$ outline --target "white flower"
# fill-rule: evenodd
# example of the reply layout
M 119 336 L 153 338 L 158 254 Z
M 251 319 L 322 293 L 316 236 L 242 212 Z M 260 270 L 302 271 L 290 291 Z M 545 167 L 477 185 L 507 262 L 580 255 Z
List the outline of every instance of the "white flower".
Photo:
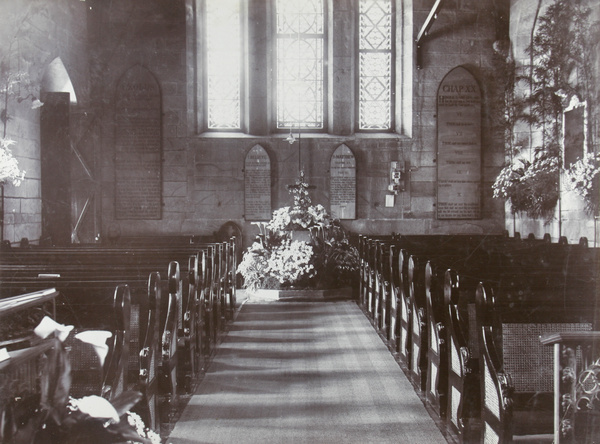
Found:
M 572 164 L 566 171 L 566 187 L 587 199 L 597 199 L 599 196 L 593 196 L 593 180 L 600 171 L 600 154 L 594 156 L 594 153 L 586 153 L 583 158 Z
M 7 138 L 0 138 L 0 183 L 11 181 L 13 185 L 18 186 L 20 185 L 25 176 L 25 171 L 21 171 L 19 168 L 17 159 L 13 155 L 9 147 L 15 144 L 15 141 Z
M 120 419 L 118 413 L 111 403 L 103 397 L 95 395 L 91 395 L 78 399 L 71 399 L 70 403 L 72 407 L 94 418 L 103 419 L 108 419 L 115 423 L 119 423 Z
M 51 335 L 51 334 L 55 333 L 60 341 L 64 342 L 73 328 L 75 328 L 72 325 L 68 326 L 58 323 L 48 316 L 45 316 L 34 330 L 34 333 L 41 338 L 44 339 Z
M 92 345 L 99 359 L 102 366 L 104 365 L 104 361 L 108 353 L 108 346 L 105 341 L 112 336 L 112 333 L 108 331 L 96 330 L 89 330 L 78 333 L 75 337 L 83 342 L 87 343 Z

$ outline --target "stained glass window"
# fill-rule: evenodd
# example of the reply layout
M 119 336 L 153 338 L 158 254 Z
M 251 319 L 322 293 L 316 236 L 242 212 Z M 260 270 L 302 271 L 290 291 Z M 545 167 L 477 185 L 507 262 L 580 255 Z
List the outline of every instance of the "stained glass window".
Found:
M 313 129 L 321 129 L 324 125 L 324 43 L 325 38 L 324 21 L 324 0 L 276 0 L 276 28 L 277 124 L 277 128 L 290 128 L 299 127 Z
M 241 41 L 240 0 L 206 0 L 206 19 L 205 23 L 206 33 L 206 101 L 207 126 L 210 129 L 241 129 L 241 70 L 242 54 Z
M 392 123 L 392 95 L 393 11 L 392 0 L 359 0 L 359 129 L 364 130 L 390 130 Z

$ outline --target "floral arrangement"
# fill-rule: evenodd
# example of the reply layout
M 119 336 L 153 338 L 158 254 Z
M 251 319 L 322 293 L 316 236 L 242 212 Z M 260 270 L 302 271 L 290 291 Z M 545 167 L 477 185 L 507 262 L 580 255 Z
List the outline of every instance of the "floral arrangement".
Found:
M 256 240 L 245 252 L 237 270 L 244 279 L 244 287 L 252 291 L 259 289 L 277 289 L 289 287 L 311 287 L 330 288 L 353 284 L 358 268 L 358 251 L 349 241 L 339 221 L 333 221 L 322 205 L 312 205 L 309 193 L 309 186 L 304 179 L 304 175 L 301 171 L 300 178 L 289 189 L 294 198 L 294 205 L 283 207 L 274 211 L 272 219 L 266 223 L 257 223 L 261 232 Z M 294 240 L 292 233 L 296 230 L 310 230 L 310 241 Z
M 0 137 L 0 185 L 9 181 L 15 186 L 19 186 L 25 177 L 25 171 L 20 170 L 17 159 L 13 155 L 9 147 L 15 144 L 15 141 L 5 138 Z
M 503 168 L 492 186 L 494 198 L 502 198 L 510 202 L 512 213 L 523 212 L 533 218 L 544 218 L 548 220 L 554 216 L 554 210 L 559 198 L 558 184 L 559 176 L 559 158 L 554 156 L 539 155 L 533 162 L 523 159 L 519 159 Z
M 583 158 L 572 164 L 565 172 L 566 184 L 567 188 L 575 192 L 582 197 L 583 197 L 586 203 L 586 208 L 590 213 L 595 214 L 598 209 L 600 197 L 600 154 L 586 153 Z
M 324 227 L 330 224 L 330 218 L 324 207 L 319 204 L 313 207 L 309 192 L 310 186 L 306 183 L 303 171 L 301 171 L 300 176 L 295 185 L 289 186 L 290 193 L 293 195 L 294 201 L 293 207 L 287 206 L 274 211 L 272 219 L 266 226 L 271 231 L 279 232 L 302 229 L 306 230 L 318 226 Z
M 255 243 L 246 251 L 241 262 L 238 267 L 238 271 L 244 278 L 245 287 L 252 291 L 262 288 L 278 289 L 282 286 L 292 286 L 304 279 L 314 278 L 314 267 L 312 263 L 313 247 L 304 241 L 296 241 L 271 233 Z

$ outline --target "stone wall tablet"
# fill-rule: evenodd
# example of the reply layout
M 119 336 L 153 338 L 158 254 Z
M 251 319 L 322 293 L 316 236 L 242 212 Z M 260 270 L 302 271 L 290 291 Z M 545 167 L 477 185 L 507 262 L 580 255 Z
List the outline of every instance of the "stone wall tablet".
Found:
M 333 218 L 344 219 L 356 219 L 356 162 L 355 157 L 350 148 L 342 143 L 334 152 L 331 158 L 330 165 L 330 213 Z
M 244 188 L 245 220 L 262 221 L 271 219 L 271 165 L 269 156 L 265 149 L 259 145 L 255 145 L 248 153 L 245 159 L 244 170 L 245 186 Z
M 481 96 L 479 86 L 471 73 L 462 67 L 457 67 L 448 73 L 440 84 L 437 95 L 437 114 L 438 118 L 437 137 L 437 219 L 481 219 Z
M 161 97 L 159 85 L 153 75 L 145 68 L 137 66 L 127 71 L 117 85 L 115 135 L 115 219 L 162 219 L 162 147 L 161 124 Z

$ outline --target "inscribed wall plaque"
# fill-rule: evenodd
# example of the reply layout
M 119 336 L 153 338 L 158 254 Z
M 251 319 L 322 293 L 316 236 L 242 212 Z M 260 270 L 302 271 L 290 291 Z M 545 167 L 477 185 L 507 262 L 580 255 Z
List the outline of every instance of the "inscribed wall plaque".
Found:
M 475 79 L 465 68 L 457 67 L 448 73 L 439 86 L 437 97 L 437 114 L 438 118 L 437 135 L 437 219 L 477 219 L 481 217 L 481 96 L 479 87 Z
M 331 158 L 330 165 L 330 210 L 332 218 L 345 219 L 356 219 L 356 162 L 355 157 L 350 148 L 342 143 L 334 152 Z
M 244 190 L 245 204 L 245 220 L 271 220 L 271 165 L 269 156 L 265 149 L 259 145 L 255 145 L 246 155 L 244 168 L 245 176 L 245 186 Z
M 147 69 L 137 66 L 127 71 L 117 85 L 116 103 L 115 142 L 115 219 L 160 219 L 162 214 L 162 176 L 161 98 L 159 85 L 154 77 Z

